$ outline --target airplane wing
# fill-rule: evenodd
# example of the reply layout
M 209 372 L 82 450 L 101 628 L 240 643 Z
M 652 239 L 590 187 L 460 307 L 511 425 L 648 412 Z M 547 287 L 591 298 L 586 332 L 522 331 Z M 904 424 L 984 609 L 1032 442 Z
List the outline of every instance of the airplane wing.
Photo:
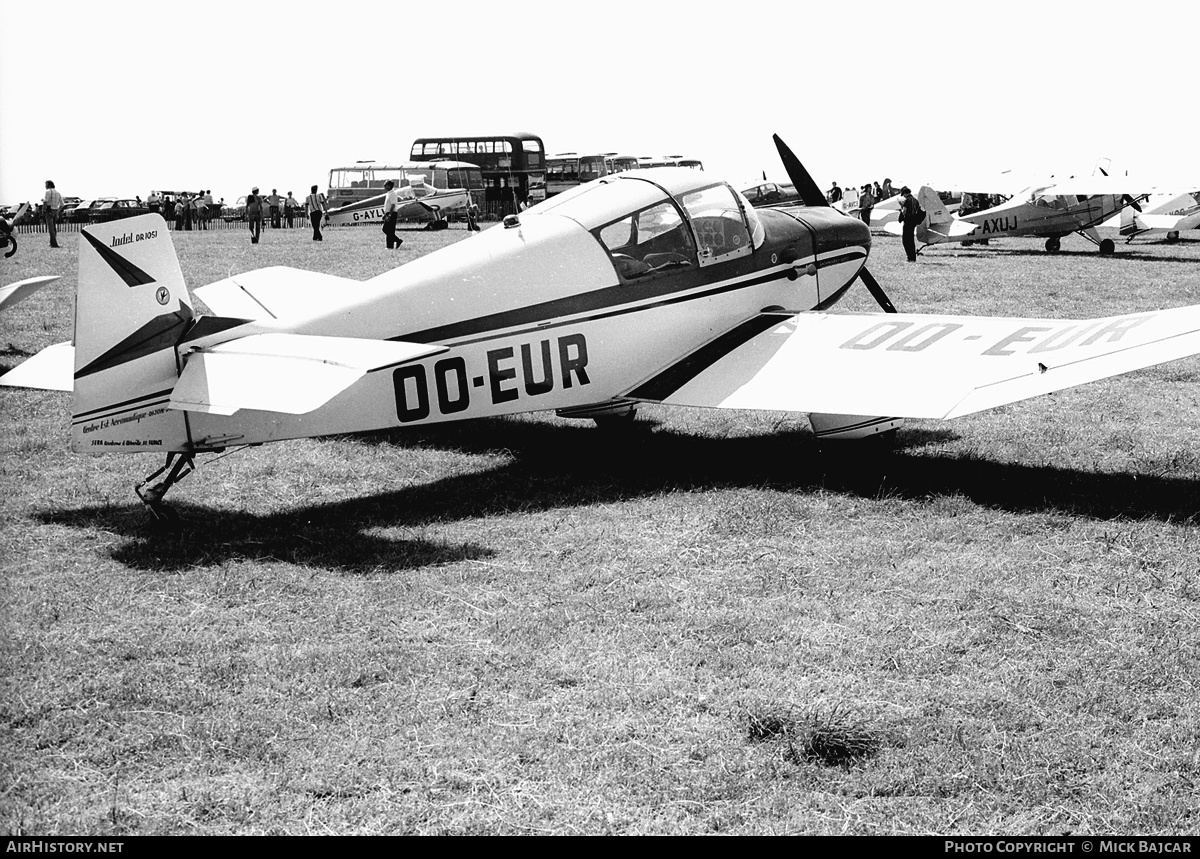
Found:
M 948 419 L 1187 356 L 1200 353 L 1200 304 L 1183 308 L 1089 320 L 1066 320 L 907 314 L 832 314 L 808 312 L 791 317 L 777 316 L 778 324 L 747 324 L 742 330 L 762 332 L 748 338 L 728 333 L 628 392 L 634 398 L 680 405 L 818 413 Z
M 1044 187 L 1039 189 L 1039 196 L 1068 196 L 1072 195 L 1087 196 L 1108 195 L 1140 197 L 1153 193 L 1156 189 L 1147 183 L 1124 176 L 1090 176 L 1057 180 L 1052 180 Z
M 170 407 L 181 410 L 230 415 L 242 408 L 296 414 L 308 413 L 327 402 L 365 374 L 445 351 L 447 347 L 435 344 L 295 334 L 273 333 L 246 336 L 191 353 L 170 398 Z
M 27 279 L 11 284 L 0 289 L 0 310 L 9 309 L 30 296 L 39 289 L 59 279 L 59 276 L 40 276 Z
M 74 346 L 70 341 L 49 346 L 0 377 L 0 385 L 67 391 L 73 391 L 74 357 Z

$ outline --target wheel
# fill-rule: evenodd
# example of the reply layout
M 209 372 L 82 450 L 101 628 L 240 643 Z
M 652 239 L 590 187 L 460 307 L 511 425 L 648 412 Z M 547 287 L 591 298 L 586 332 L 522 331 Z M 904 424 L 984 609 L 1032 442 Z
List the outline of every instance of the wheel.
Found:
M 1115 247 L 1114 242 L 1110 239 L 1103 239 L 1099 244 L 1098 250 L 1101 255 L 1109 255 L 1113 254 Z
M 1180 236 L 1178 231 L 1169 231 L 1166 236 L 1166 241 L 1171 244 L 1178 243 Z
M 1053 237 L 1046 240 L 1045 247 L 1046 251 L 1052 253 L 1058 252 L 1060 248 L 1060 239 L 1056 237 Z
M 618 430 L 627 428 L 633 425 L 636 419 L 637 412 L 637 408 L 630 408 L 624 411 L 601 415 L 594 417 L 593 421 L 598 428 L 606 430 Z

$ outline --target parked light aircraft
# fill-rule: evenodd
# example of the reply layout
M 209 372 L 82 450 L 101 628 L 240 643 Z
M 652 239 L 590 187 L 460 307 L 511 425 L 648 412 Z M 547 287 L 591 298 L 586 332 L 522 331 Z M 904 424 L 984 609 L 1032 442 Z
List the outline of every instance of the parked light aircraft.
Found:
M 431 213 L 434 219 L 431 224 L 445 227 L 445 215 L 451 212 L 465 210 L 472 204 L 467 188 L 440 188 L 425 183 L 422 174 L 409 174 L 405 185 L 396 188 L 399 200 L 398 217 L 406 218 L 419 211 Z M 384 201 L 387 194 L 381 194 L 329 210 L 326 223 L 331 226 L 342 226 L 360 224 L 382 224 L 384 217 Z
M 678 168 L 638 169 L 595 180 L 505 219 L 502 224 L 364 282 L 281 267 L 245 272 L 196 290 L 215 316 L 197 316 L 164 222 L 154 215 L 89 226 L 82 231 L 74 345 L 51 346 L 0 378 L 3 383 L 53 388 L 65 356 L 73 354 L 71 375 L 57 384 L 72 390 L 72 447 L 81 453 L 165 452 L 167 463 L 138 486 L 138 495 L 159 518 L 174 518 L 162 495 L 192 468 L 196 455 L 242 445 L 544 410 L 570 417 L 622 421 L 641 403 L 805 412 L 819 438 L 860 438 L 889 433 L 905 418 L 950 418 L 1200 352 L 1200 305 L 1081 321 L 898 313 L 865 265 L 871 244 L 868 226 L 833 209 L 793 153 L 776 137 L 786 169 L 807 205 L 783 209 L 753 209 L 732 187 L 705 172 Z M 885 312 L 870 314 L 826 313 L 860 279 Z
M 1121 213 L 1120 234 L 1126 238 L 1126 243 L 1135 238 L 1146 238 L 1165 237 L 1168 242 L 1179 241 L 1181 231 L 1200 230 L 1200 192 L 1194 193 L 1152 195 L 1139 213 L 1126 209 Z
M 958 227 L 949 230 L 946 223 L 938 225 L 926 220 L 926 238 L 918 239 L 928 245 L 962 238 L 987 239 L 1002 237 L 1033 236 L 1046 238 L 1045 248 L 1049 252 L 1057 252 L 1061 246 L 1061 238 L 1075 232 L 1096 244 L 1101 255 L 1113 254 L 1115 246 L 1112 239 L 1101 238 L 1096 228 L 1127 207 L 1140 208 L 1139 202 L 1147 196 L 1145 189 L 1130 195 L 1124 178 L 1102 176 L 1065 180 L 1028 188 L 999 205 L 955 218 L 971 228 Z M 923 207 L 928 195 L 937 193 L 923 186 L 917 196 Z
M 916 241 L 924 245 L 953 240 L 961 240 L 977 231 L 976 225 L 954 215 L 942 201 L 938 193 L 928 186 L 922 186 L 916 196 L 917 201 L 926 214 L 924 220 L 915 228 L 914 235 Z M 895 208 L 896 218 L 885 221 L 884 230 L 895 235 L 903 235 L 903 226 L 899 220 L 899 203 Z M 872 224 L 875 220 L 873 211 Z

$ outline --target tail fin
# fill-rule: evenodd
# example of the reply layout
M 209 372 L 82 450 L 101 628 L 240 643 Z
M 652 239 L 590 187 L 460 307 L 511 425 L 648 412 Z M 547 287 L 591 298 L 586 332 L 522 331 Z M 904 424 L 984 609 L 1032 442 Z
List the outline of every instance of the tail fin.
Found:
M 165 221 L 158 215 L 151 214 L 89 226 L 82 231 L 79 247 L 79 272 L 76 301 L 72 448 L 78 452 L 99 453 L 187 450 L 186 414 L 166 406 L 180 374 L 175 347 L 194 320 L 192 304 Z
M 926 213 L 927 217 L 926 221 L 927 225 L 935 225 L 949 222 L 953 216 L 942 202 L 937 192 L 928 186 L 922 186 L 918 192 L 917 199 L 920 206 Z

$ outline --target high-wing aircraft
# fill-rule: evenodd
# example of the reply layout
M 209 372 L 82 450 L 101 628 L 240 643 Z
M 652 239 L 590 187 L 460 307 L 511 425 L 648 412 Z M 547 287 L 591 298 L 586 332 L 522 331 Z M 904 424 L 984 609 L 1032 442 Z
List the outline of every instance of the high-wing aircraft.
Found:
M 818 438 L 861 438 L 889 433 L 905 418 L 950 418 L 1200 352 L 1200 306 L 1080 321 L 898 313 L 865 265 L 871 242 L 868 226 L 834 210 L 792 152 L 776 137 L 786 169 L 807 205 L 755 210 L 732 187 L 705 172 L 676 168 L 641 169 L 604 177 L 555 196 L 480 234 L 363 282 L 278 266 L 239 274 L 196 290 L 215 316 L 197 316 L 164 222 L 154 215 L 89 226 L 81 234 L 74 345 L 51 346 L 0 378 L 1 383 L 72 389 L 72 447 L 81 453 L 165 452 L 167 463 L 137 487 L 138 495 L 160 519 L 175 515 L 161 502 L 168 488 L 192 470 L 196 455 L 242 445 L 544 410 L 570 417 L 622 422 L 642 403 L 806 412 Z M 858 315 L 826 313 L 860 279 L 885 312 Z
M 399 199 L 399 217 L 404 218 L 419 210 L 433 215 L 432 225 L 445 226 L 445 215 L 451 212 L 467 209 L 472 203 L 467 188 L 440 188 L 424 182 L 421 174 L 412 174 L 407 177 L 408 183 L 396 189 Z M 383 206 L 386 193 L 375 196 L 332 209 L 327 214 L 327 224 L 333 226 L 361 224 L 382 224 L 384 216 Z
M 1061 246 L 1061 238 L 1076 232 L 1096 244 L 1101 255 L 1112 254 L 1116 246 L 1112 239 L 1101 238 L 1096 228 L 1128 206 L 1140 210 L 1140 203 L 1147 195 L 1146 188 L 1130 194 L 1125 178 L 1101 176 L 1078 179 L 1073 178 L 1027 188 L 999 205 L 955 218 L 971 228 L 964 233 L 962 225 L 954 230 L 938 229 L 926 219 L 927 237 L 919 240 L 929 245 L 962 238 L 987 239 L 1002 237 L 1033 236 L 1046 238 L 1045 248 L 1049 252 L 1057 252 Z M 918 192 L 918 200 L 923 202 L 927 194 L 937 195 L 925 186 Z
M 955 216 L 942 201 L 938 193 L 928 186 L 923 186 L 918 190 L 917 201 L 926 214 L 922 223 L 915 228 L 914 238 L 923 245 L 953 240 L 962 240 L 976 232 L 977 226 L 964 219 Z M 896 219 L 886 221 L 884 228 L 889 234 L 902 235 L 903 227 L 898 218 L 900 205 L 896 204 Z M 876 223 L 873 211 L 872 224 Z
M 1200 229 L 1200 192 L 1194 193 L 1174 194 L 1170 193 L 1151 196 L 1140 211 L 1125 210 L 1121 213 L 1120 234 L 1126 238 L 1126 243 L 1135 238 L 1152 238 L 1163 237 L 1169 242 L 1179 241 L 1181 231 Z

